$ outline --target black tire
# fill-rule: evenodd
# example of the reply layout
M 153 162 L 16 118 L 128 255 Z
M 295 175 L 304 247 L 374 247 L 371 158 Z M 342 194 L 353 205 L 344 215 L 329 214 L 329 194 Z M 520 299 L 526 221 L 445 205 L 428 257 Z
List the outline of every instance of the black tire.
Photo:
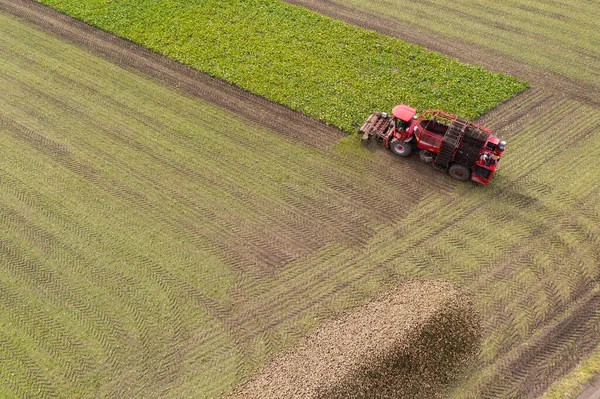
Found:
M 406 142 L 398 140 L 390 143 L 390 150 L 397 155 L 402 157 L 406 157 L 409 156 L 412 150 L 412 145 L 410 142 Z
M 434 156 L 435 154 L 427 150 L 424 149 L 420 151 L 420 159 L 425 162 L 428 163 L 432 163 L 434 159 Z
M 453 164 L 449 169 L 449 173 L 451 177 L 457 180 L 461 181 L 465 181 L 470 179 L 470 170 L 466 167 L 462 165 L 458 164 Z

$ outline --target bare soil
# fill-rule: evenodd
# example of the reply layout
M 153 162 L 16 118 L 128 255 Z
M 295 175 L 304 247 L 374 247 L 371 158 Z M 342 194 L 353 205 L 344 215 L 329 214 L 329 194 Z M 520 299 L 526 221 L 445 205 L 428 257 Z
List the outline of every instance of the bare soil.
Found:
M 376 300 L 353 310 L 336 320 L 329 322 L 316 331 L 303 338 L 297 346 L 274 359 L 250 381 L 236 389 L 230 398 L 430 398 L 443 396 L 444 388 L 459 375 L 462 368 L 477 351 L 480 338 L 479 320 L 469 299 L 448 283 L 415 281 L 395 288 Z

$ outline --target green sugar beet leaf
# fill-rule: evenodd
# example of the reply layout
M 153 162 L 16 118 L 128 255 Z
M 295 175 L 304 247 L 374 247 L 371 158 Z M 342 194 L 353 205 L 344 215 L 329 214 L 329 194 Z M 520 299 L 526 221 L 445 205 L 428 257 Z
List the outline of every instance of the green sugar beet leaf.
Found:
M 439 108 L 471 118 L 476 117 L 525 88 L 526 84 L 510 76 L 491 73 L 480 67 L 464 64 L 437 53 L 370 31 L 362 29 L 278 0 L 180 0 L 97 0 L 82 2 L 78 0 L 39 0 L 44 3 L 93 25 L 131 40 L 199 70 L 350 132 L 354 131 L 367 114 L 375 110 L 390 110 L 396 103 L 407 103 L 419 109 Z

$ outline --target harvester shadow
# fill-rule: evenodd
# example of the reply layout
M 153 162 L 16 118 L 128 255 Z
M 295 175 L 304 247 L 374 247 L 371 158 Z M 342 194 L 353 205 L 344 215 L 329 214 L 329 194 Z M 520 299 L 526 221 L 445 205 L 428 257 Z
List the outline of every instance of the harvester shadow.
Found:
M 408 157 L 401 157 L 393 153 L 383 145 L 383 141 L 372 138 L 362 142 L 362 148 L 372 154 L 373 167 L 378 168 L 391 176 L 396 175 L 405 175 L 405 180 L 409 177 L 413 184 L 419 184 L 447 192 L 452 191 L 456 186 L 479 187 L 476 183 L 470 181 L 464 182 L 460 182 L 453 179 L 446 172 L 436 169 L 431 165 L 421 160 L 418 151 L 413 151 Z

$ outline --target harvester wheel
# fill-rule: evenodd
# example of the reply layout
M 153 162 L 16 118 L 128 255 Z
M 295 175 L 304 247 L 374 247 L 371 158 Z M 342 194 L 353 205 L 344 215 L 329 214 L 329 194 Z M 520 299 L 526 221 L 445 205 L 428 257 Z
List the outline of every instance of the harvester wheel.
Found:
M 410 142 L 406 142 L 398 140 L 390 143 L 390 148 L 393 153 L 402 157 L 406 157 L 411 154 L 412 149 L 412 145 Z
M 469 179 L 470 177 L 470 172 L 468 168 L 462 165 L 458 164 L 453 164 L 449 169 L 449 173 L 451 177 L 457 180 L 461 181 L 465 181 Z

